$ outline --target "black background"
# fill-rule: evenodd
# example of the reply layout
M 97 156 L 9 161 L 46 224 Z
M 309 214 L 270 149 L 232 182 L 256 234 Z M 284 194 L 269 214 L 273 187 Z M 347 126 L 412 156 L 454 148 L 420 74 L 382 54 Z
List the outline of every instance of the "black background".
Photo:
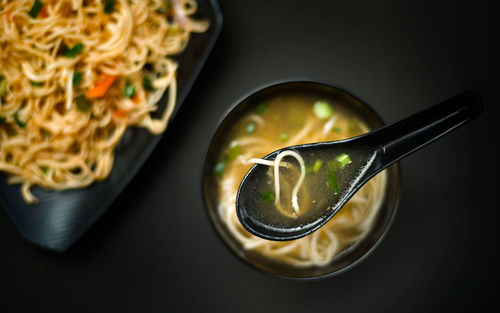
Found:
M 222 0 L 221 4 L 225 19 L 223 30 L 214 51 L 182 108 L 145 166 L 105 215 L 70 250 L 61 254 L 44 251 L 24 241 L 5 212 L 0 210 L 0 312 L 192 312 L 261 311 L 300 312 L 324 309 L 343 312 L 458 312 L 495 310 L 500 307 L 494 290 L 498 279 L 498 204 L 496 198 L 499 169 L 496 151 L 499 143 L 500 25 L 498 1 L 290 1 L 246 1 Z M 397 120 L 467 89 L 480 90 L 485 102 L 485 111 L 480 118 L 402 161 L 402 192 L 398 215 L 389 233 L 378 249 L 364 262 L 340 276 L 313 282 L 301 282 L 275 278 L 255 270 L 236 258 L 216 235 L 205 212 L 201 191 L 201 174 L 205 152 L 217 123 L 232 103 L 248 90 L 271 81 L 291 77 L 304 77 L 325 81 L 348 90 L 374 107 L 386 121 Z

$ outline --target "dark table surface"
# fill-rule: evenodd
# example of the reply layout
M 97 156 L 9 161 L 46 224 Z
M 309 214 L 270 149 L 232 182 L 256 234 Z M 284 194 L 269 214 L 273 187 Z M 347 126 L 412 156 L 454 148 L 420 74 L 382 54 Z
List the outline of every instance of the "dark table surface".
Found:
M 104 216 L 66 253 L 47 252 L 24 241 L 5 212 L 0 209 L 0 312 L 257 312 L 261 311 L 302 312 L 323 309 L 342 312 L 463 312 L 500 308 L 495 288 L 498 280 L 498 221 L 500 216 L 496 197 L 499 169 L 496 151 L 499 144 L 500 35 L 499 1 L 489 1 L 260 1 L 221 0 L 225 21 L 219 41 L 188 98 L 158 146 L 141 171 Z M 398 215 L 385 240 L 371 256 L 351 270 L 337 277 L 313 282 L 299 282 L 276 278 L 257 271 L 237 259 L 218 238 L 206 215 L 201 192 L 201 172 L 204 155 L 217 122 L 228 107 L 245 92 L 267 82 L 288 77 L 304 77 L 325 81 L 348 90 L 374 107 L 386 121 L 397 120 L 467 89 L 479 90 L 485 100 L 485 111 L 480 118 L 402 161 L 402 192 Z

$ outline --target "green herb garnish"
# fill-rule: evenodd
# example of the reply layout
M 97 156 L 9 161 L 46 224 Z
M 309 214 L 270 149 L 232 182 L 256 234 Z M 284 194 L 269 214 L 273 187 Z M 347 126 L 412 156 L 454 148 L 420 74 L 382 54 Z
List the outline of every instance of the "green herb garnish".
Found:
M 318 159 L 317 161 L 316 159 L 315 165 L 314 163 L 313 170 L 314 172 L 318 172 L 320 169 L 322 165 L 322 161 Z
M 131 84 L 129 84 L 127 83 L 124 90 L 124 96 L 128 98 L 133 98 L 135 94 L 135 87 Z
M 14 115 L 14 120 L 19 127 L 21 128 L 25 128 L 26 124 L 26 122 L 22 121 L 19 116 L 17 111 Z
M 143 80 L 143 86 L 145 90 L 150 91 L 154 91 L 155 89 L 154 87 L 151 79 L 147 77 L 144 77 Z
M 75 71 L 73 74 L 72 85 L 74 86 L 78 86 L 81 82 L 83 75 L 82 77 L 82 73 L 78 72 Z
M 43 82 L 33 81 L 31 81 L 32 86 L 35 87 L 41 87 L 43 84 Z
M 67 58 L 73 58 L 80 54 L 83 50 L 84 46 L 81 42 L 76 44 L 71 48 L 69 48 L 65 46 L 63 46 L 62 51 L 62 55 Z
M 287 133 L 281 133 L 280 135 L 280 139 L 282 142 L 286 142 L 289 138 Z
M 220 161 L 215 164 L 214 169 L 215 174 L 220 175 L 224 172 L 226 163 L 222 161 Z
M 341 133 L 342 129 L 337 127 L 333 127 L 331 131 L 337 133 Z
M 335 195 L 339 194 L 341 190 L 340 191 L 340 186 L 339 184 L 336 176 L 335 173 L 331 172 L 332 173 L 327 174 L 327 178 L 328 184 Z
M 345 168 L 344 167 L 352 162 L 350 158 L 347 154 L 344 153 L 340 155 L 336 158 L 336 161 L 340 163 L 341 168 Z
M 313 171 L 313 166 L 312 166 L 308 164 L 305 165 L 306 174 L 307 174 Z
M 42 9 L 44 5 L 41 1 L 35 0 L 29 12 L 27 13 L 33 18 L 37 18 L 37 17 Z
M 247 134 L 251 134 L 255 133 L 256 129 L 256 124 L 251 122 L 247 124 L 245 128 Z
M 275 200 L 275 196 L 273 192 L 271 191 L 260 191 L 260 195 L 261 201 L 266 202 L 273 202 Z
M 90 109 L 92 104 L 90 100 L 83 95 L 79 95 L 81 96 L 77 96 L 75 100 L 77 108 L 81 111 L 84 112 L 88 112 Z
M 330 105 L 327 101 L 316 101 L 313 108 L 315 115 L 320 119 L 324 119 L 328 118 L 334 114 L 333 110 Z
M 105 0 L 104 8 L 103 9 L 104 13 L 109 14 L 110 14 L 114 11 L 115 1 L 116 0 Z
M 229 160 L 233 160 L 241 154 L 242 150 L 240 145 L 235 141 L 233 141 L 230 145 L 228 154 L 228 158 Z
M 261 115 L 262 115 L 266 114 L 269 108 L 269 106 L 265 103 L 260 103 L 256 108 L 256 112 Z
M 51 135 L 52 136 L 51 132 L 48 131 L 44 129 L 41 129 L 41 135 L 43 139 L 50 139 Z
M 1 76 L 0 74 L 0 96 L 4 94 L 7 90 L 7 81 L 4 76 Z
M 47 166 L 41 166 L 40 169 L 43 173 L 45 175 L 47 175 L 49 173 L 49 169 L 51 169 Z

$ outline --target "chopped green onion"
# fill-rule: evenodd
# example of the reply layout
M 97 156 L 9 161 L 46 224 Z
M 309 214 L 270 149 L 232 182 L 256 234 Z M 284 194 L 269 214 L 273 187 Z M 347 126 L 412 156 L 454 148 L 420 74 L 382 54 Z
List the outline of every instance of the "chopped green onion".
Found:
M 324 119 L 328 118 L 333 115 L 333 110 L 328 102 L 324 101 L 316 101 L 313 108 L 315 115 L 320 119 Z
M 124 91 L 124 96 L 128 98 L 133 98 L 135 94 L 135 89 L 134 85 L 130 84 L 126 84 Z
M 143 82 L 143 86 L 145 90 L 150 91 L 154 91 L 155 89 L 153 85 L 152 80 L 148 77 L 144 77 Z
M 82 77 L 82 73 L 78 72 L 75 71 L 73 74 L 72 84 L 73 86 L 77 86 L 81 83 Z
M 26 124 L 26 122 L 22 121 L 19 116 L 17 111 L 14 115 L 14 119 L 17 125 L 21 128 L 25 128 Z
M 115 1 L 116 0 L 105 0 L 104 9 L 103 8 L 104 13 L 109 14 L 110 14 L 114 11 Z
M 347 154 L 344 153 L 340 155 L 335 159 L 340 163 L 341 167 L 341 168 L 345 168 L 344 167 L 352 162 L 350 158 Z
M 44 175 L 47 175 L 49 173 L 49 169 L 51 169 L 47 166 L 41 166 L 40 168 Z
M 0 96 L 4 94 L 7 90 L 7 81 L 4 77 L 0 75 Z
M 266 114 L 269 108 L 267 104 L 265 103 L 260 103 L 256 108 L 256 112 L 261 115 L 262 115 Z
M 289 138 L 287 133 L 281 133 L 280 138 L 280 139 L 282 142 L 286 142 Z
M 41 1 L 35 0 L 29 12 L 27 13 L 33 18 L 37 18 L 37 17 L 42 9 L 44 5 Z
M 5 123 L 6 117 L 2 116 L 0 116 L 0 117 L 0 123 L 1 125 L 4 121 Z
M 32 86 L 35 87 L 41 87 L 43 84 L 43 82 L 33 81 L 31 81 Z
M 261 201 L 266 202 L 273 202 L 275 200 L 275 196 L 273 192 L 274 191 L 261 191 L 260 194 Z
M 340 188 L 340 186 L 339 184 L 336 176 L 335 173 L 329 173 L 327 176 L 328 185 L 329 185 L 333 193 L 336 195 L 341 192 Z
M 79 95 L 81 96 L 77 96 L 75 100 L 76 101 L 76 105 L 79 110 L 83 112 L 88 112 L 90 109 L 92 104 L 90 100 L 85 97 L 84 95 Z
M 228 155 L 229 160 L 233 160 L 241 154 L 242 150 L 240 145 L 235 141 L 232 141 L 230 145 Z
M 62 53 L 64 57 L 69 58 L 73 58 L 80 54 L 83 50 L 84 46 L 81 42 L 76 44 L 71 48 L 69 49 L 65 46 L 63 46 Z
M 356 132 L 360 131 L 360 128 L 358 122 L 355 120 L 350 120 L 349 123 L 349 130 L 352 132 Z
M 216 163 L 214 167 L 214 171 L 217 175 L 221 175 L 224 172 L 225 168 L 225 164 L 226 166 L 225 162 L 221 161 L 220 161 Z
M 315 165 L 314 163 L 313 170 L 314 172 L 318 172 L 320 169 L 322 165 L 322 161 L 318 159 L 317 161 L 316 159 Z
M 311 171 L 312 173 L 313 167 L 311 165 L 307 164 L 305 166 L 306 174 L 310 173 Z
M 256 124 L 251 122 L 247 124 L 245 129 L 247 133 L 247 134 L 251 134 L 255 133 L 256 129 Z
M 342 132 L 342 129 L 337 127 L 333 127 L 331 131 L 333 132 L 340 133 Z
M 53 135 L 50 132 L 44 129 L 42 129 L 41 132 L 42 138 L 44 139 L 48 139 Z

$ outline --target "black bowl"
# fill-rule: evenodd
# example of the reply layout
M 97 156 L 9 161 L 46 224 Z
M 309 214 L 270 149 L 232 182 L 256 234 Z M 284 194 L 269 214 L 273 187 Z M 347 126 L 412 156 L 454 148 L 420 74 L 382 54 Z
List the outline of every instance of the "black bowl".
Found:
M 213 167 L 219 156 L 229 139 L 234 122 L 237 121 L 258 103 L 279 95 L 292 94 L 308 94 L 333 100 L 337 105 L 341 105 L 354 114 L 371 129 L 379 128 L 385 124 L 373 109 L 350 93 L 324 83 L 305 80 L 293 80 L 276 82 L 254 90 L 237 101 L 225 115 L 214 134 L 206 155 L 202 183 L 206 208 L 210 219 L 217 232 L 230 249 L 240 258 L 261 271 L 281 277 L 303 279 L 326 277 L 342 273 L 357 264 L 369 255 L 381 241 L 388 230 L 395 216 L 399 196 L 400 178 L 400 169 L 397 163 L 386 170 L 388 177 L 383 204 L 371 229 L 363 239 L 337 255 L 331 263 L 325 266 L 301 268 L 275 261 L 265 257 L 256 252 L 244 249 L 240 243 L 233 237 L 219 217 L 217 211 L 218 200 L 217 202 L 216 178 L 213 172 Z

